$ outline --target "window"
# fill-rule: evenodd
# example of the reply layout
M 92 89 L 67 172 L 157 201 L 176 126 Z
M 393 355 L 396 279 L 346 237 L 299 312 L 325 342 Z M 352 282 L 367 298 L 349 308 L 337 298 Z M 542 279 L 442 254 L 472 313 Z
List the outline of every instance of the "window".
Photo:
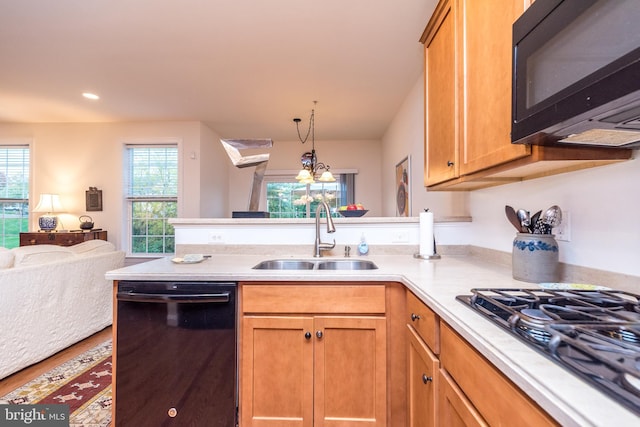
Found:
M 177 217 L 178 169 L 178 152 L 176 143 L 169 145 L 126 145 L 126 189 L 127 207 L 129 252 L 134 255 L 147 254 L 163 254 L 175 252 L 175 242 L 173 226 L 168 223 L 168 219 Z
M 0 246 L 11 248 L 19 246 L 19 233 L 28 231 L 29 158 L 30 154 L 29 146 L 23 145 L 0 145 Z
M 353 202 L 353 190 L 354 174 L 335 174 L 336 182 L 316 182 L 312 184 L 304 184 L 297 182 L 293 176 L 269 176 L 265 177 L 266 186 L 267 208 L 271 218 L 315 218 L 315 211 L 320 201 L 325 200 L 331 209 L 333 217 L 339 216 L 337 211 L 340 206 Z

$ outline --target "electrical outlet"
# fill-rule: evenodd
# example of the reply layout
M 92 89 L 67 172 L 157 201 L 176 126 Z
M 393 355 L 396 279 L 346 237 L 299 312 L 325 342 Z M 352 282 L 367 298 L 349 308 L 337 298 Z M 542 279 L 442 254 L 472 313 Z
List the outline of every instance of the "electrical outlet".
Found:
M 571 239 L 571 217 L 569 211 L 562 211 L 562 219 L 561 224 L 557 227 L 553 228 L 553 233 L 555 236 L 556 240 L 569 242 Z
M 407 231 L 395 231 L 392 237 L 392 243 L 408 243 L 409 241 L 409 232 Z
M 220 232 L 210 232 L 209 235 L 209 243 L 214 244 L 220 244 L 224 243 L 224 234 Z

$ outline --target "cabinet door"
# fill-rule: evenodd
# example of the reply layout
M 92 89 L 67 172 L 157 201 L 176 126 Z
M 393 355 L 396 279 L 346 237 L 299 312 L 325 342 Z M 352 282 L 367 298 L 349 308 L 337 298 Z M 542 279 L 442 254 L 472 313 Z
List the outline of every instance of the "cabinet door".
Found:
M 440 425 L 450 427 L 483 427 L 488 425 L 448 374 L 443 369 L 438 372 L 439 378 L 438 415 Z
M 314 331 L 312 317 L 260 317 L 244 316 L 243 321 L 243 328 L 241 356 L 242 378 L 241 414 L 243 427 L 311 427 L 313 423 L 313 355 L 314 339 L 311 335 Z
M 457 16 L 465 18 L 459 27 L 458 38 L 460 42 L 458 46 L 462 68 L 459 73 L 465 89 L 461 90 L 460 105 L 461 133 L 460 150 L 460 175 L 464 175 L 529 155 L 531 147 L 511 143 L 510 136 L 512 70 L 512 23 L 523 13 L 525 1 L 521 0 L 457 0 Z
M 413 327 L 408 325 L 407 329 L 408 341 L 408 400 L 409 422 L 409 427 L 433 427 L 439 425 L 436 410 L 436 398 L 438 390 L 439 377 L 438 379 L 439 361 L 417 334 Z
M 425 185 L 432 185 L 458 177 L 458 149 L 455 56 L 455 32 L 454 12 L 449 1 L 442 1 L 438 6 L 427 28 L 427 37 L 425 41 L 425 179 Z
M 314 382 L 315 386 L 314 417 L 316 426 L 332 427 L 357 426 L 386 426 L 386 319 L 382 317 L 354 317 L 318 317 L 314 318 L 315 360 Z

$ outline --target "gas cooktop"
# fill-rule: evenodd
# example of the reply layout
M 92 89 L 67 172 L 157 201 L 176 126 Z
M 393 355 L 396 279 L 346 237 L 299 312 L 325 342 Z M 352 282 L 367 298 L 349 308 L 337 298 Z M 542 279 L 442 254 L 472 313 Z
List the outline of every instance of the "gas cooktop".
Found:
M 488 289 L 471 289 L 471 295 L 461 295 L 456 298 L 512 333 L 540 352 L 578 375 L 592 385 L 640 415 L 640 296 L 628 292 L 611 290 Z

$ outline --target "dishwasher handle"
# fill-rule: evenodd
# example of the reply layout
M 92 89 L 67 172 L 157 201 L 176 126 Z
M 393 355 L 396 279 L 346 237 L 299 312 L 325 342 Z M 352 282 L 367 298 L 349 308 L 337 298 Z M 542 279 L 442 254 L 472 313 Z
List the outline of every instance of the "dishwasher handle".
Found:
M 228 303 L 230 300 L 230 292 L 214 293 L 192 294 L 155 294 L 131 292 L 118 292 L 117 297 L 118 301 L 140 302 L 151 303 L 167 303 L 171 302 L 180 303 Z

